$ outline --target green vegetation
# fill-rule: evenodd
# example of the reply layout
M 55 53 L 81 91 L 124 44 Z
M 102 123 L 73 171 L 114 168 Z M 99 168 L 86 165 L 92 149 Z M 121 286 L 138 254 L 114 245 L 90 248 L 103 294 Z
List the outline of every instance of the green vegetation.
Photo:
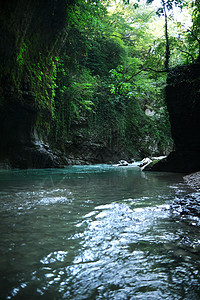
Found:
M 53 126 L 56 138 L 56 143 L 60 143 L 61 147 L 65 149 L 65 142 L 72 139 L 74 134 L 71 127 L 74 121 L 83 122 L 87 125 L 82 128 L 81 133 L 85 139 L 91 139 L 96 142 L 101 141 L 112 151 L 117 150 L 127 152 L 130 156 L 139 152 L 140 155 L 150 155 L 154 152 L 161 153 L 167 153 L 172 145 L 167 111 L 164 102 L 164 91 L 166 72 L 156 72 L 163 68 L 165 57 L 165 44 L 162 37 L 163 33 L 160 27 L 153 35 L 151 26 L 160 21 L 152 7 L 144 5 L 140 6 L 133 4 L 125 5 L 121 3 L 115 6 L 107 6 L 100 1 L 96 3 L 79 1 L 70 11 L 71 20 L 67 40 L 60 59 L 55 100 L 55 118 L 53 122 Z M 148 109 L 151 115 L 144 114 Z
M 9 78 L 10 84 L 16 91 L 25 90 L 32 91 L 34 96 L 29 104 L 38 112 L 38 128 L 47 138 L 53 146 L 66 150 L 69 143 L 78 135 L 83 139 L 101 142 L 112 151 L 126 152 L 129 156 L 136 154 L 142 156 L 154 154 L 167 154 L 173 145 L 170 135 L 170 127 L 164 97 L 167 71 L 171 68 L 181 64 L 189 63 L 199 58 L 200 48 L 200 13 L 199 0 L 193 1 L 161 1 L 160 7 L 156 8 L 150 3 L 131 1 L 122 1 L 117 3 L 112 1 L 88 1 L 80 0 L 76 1 L 50 0 L 48 8 L 45 3 L 40 4 L 37 0 L 35 4 L 20 0 L 16 6 L 13 1 L 9 6 L 7 20 L 1 15 L 1 20 L 5 34 L 9 33 L 13 48 L 8 60 L 1 65 L 1 84 Z M 192 14 L 192 23 L 186 26 L 173 16 L 173 5 L 179 6 L 187 13 Z M 6 97 L 2 92 L 1 99 L 1 105 L 6 102 Z M 23 5 L 24 17 L 20 12 Z M 32 17 L 40 21 L 36 24 Z M 76 123 L 78 130 L 74 129 Z

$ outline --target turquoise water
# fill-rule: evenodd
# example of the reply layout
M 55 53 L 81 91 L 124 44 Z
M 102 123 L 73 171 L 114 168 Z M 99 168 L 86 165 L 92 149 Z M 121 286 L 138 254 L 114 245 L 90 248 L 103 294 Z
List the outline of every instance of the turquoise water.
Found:
M 180 198 L 190 191 L 183 182 L 181 174 L 159 173 L 144 173 L 134 164 L 127 167 L 118 167 L 106 165 L 86 166 L 74 166 L 63 169 L 0 171 L 0 275 L 0 299 L 77 299 L 113 299 L 117 300 L 122 299 L 200 299 L 200 267 L 198 247 L 200 243 L 199 220 L 183 220 L 170 210 L 170 204 L 176 197 Z

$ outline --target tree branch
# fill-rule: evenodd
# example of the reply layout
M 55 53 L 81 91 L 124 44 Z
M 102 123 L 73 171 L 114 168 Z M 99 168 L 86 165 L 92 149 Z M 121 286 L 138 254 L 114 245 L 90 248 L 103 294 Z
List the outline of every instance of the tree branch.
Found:
M 169 71 L 165 69 L 166 70 L 156 70 L 152 68 L 149 67 L 143 70 L 148 71 L 152 71 L 158 73 L 166 73 Z
M 191 53 L 188 52 L 183 50 L 180 48 L 178 48 L 179 51 L 186 54 L 191 57 L 193 63 L 195 60 Z
M 190 32 L 192 36 L 196 39 L 199 44 L 200 44 L 200 39 L 194 34 L 193 30 L 188 29 L 187 31 Z
M 133 74 L 133 75 L 123 82 L 122 82 L 118 85 L 117 90 L 119 91 L 121 87 L 123 84 L 123 83 L 127 83 L 128 82 L 136 76 L 140 74 L 142 72 L 148 71 L 152 71 L 158 73 L 165 73 L 169 72 L 165 69 L 166 70 L 156 70 L 152 68 L 148 67 L 149 68 L 144 68 Z

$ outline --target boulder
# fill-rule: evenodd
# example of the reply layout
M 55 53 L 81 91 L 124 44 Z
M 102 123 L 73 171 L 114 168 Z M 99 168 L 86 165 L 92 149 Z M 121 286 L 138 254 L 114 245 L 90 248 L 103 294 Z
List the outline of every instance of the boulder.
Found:
M 139 165 L 139 166 L 142 170 L 146 168 L 148 165 L 152 163 L 152 160 L 149 158 L 147 157 L 143 159 Z
M 125 160 L 120 160 L 118 166 L 128 166 L 130 164 Z
M 165 156 L 160 156 L 158 157 L 154 157 L 148 158 L 148 157 L 143 159 L 139 165 L 139 166 L 141 169 L 142 170 L 146 170 L 144 171 L 151 170 L 152 166 L 161 160 L 165 159 L 167 157 Z

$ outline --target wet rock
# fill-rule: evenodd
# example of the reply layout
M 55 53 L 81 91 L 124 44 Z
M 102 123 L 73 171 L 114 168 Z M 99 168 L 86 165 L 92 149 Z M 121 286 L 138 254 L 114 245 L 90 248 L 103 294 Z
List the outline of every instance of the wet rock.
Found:
M 151 171 L 163 171 L 188 173 L 200 171 L 200 162 L 199 158 L 200 144 L 199 132 L 200 124 L 200 100 L 199 102 L 200 96 L 199 82 L 200 74 L 200 63 L 198 62 L 193 64 L 185 66 L 180 66 L 175 68 L 168 74 L 166 90 L 166 101 L 169 113 L 172 135 L 175 145 L 175 150 L 165 159 L 152 166 Z
M 171 152 L 167 157 L 157 162 L 148 169 L 148 171 L 155 171 L 168 172 L 185 173 L 185 174 L 193 172 L 200 170 L 200 168 L 199 151 L 182 150 L 178 150 Z
M 118 166 L 128 166 L 130 164 L 125 160 L 120 160 Z
M 191 220 L 191 224 L 194 225 L 200 225 L 200 172 L 199 172 L 184 176 L 184 179 L 190 188 L 194 188 L 193 189 L 198 192 L 191 193 L 186 196 L 182 198 L 176 198 L 173 202 L 171 206 L 171 208 L 172 212 L 181 216 L 181 218 Z
M 142 170 L 146 171 L 150 170 L 153 166 L 155 164 L 161 160 L 165 159 L 167 157 L 165 156 L 161 156 L 157 157 L 153 157 L 149 158 L 148 157 L 143 159 L 139 165 L 140 166 Z
M 192 220 L 195 220 L 194 224 L 196 224 L 200 225 L 200 172 L 196 172 L 189 175 L 187 175 L 183 177 L 185 182 L 187 183 L 189 187 L 194 189 L 196 192 L 188 194 L 188 195 L 182 198 L 176 198 L 173 202 L 171 206 L 171 208 L 173 212 L 178 214 L 182 217 L 184 218 L 188 218 Z
M 1 1 L 1 10 L 2 14 L 1 23 L 1 38 L 2 42 L 0 48 L 1 71 L 0 84 L 0 130 L 1 134 L 0 147 L 0 157 L 1 167 L 5 166 L 4 162 L 8 162 L 10 167 L 27 168 L 57 167 L 61 165 L 63 159 L 44 145 L 41 147 L 37 147 L 33 129 L 41 127 L 41 116 L 43 116 L 43 124 L 50 122 L 52 109 L 50 105 L 54 87 L 51 83 L 51 77 L 52 65 L 47 57 L 51 57 L 51 60 L 57 56 L 63 44 L 66 21 L 67 11 L 66 7 L 67 3 L 65 0 L 58 1 L 51 1 L 46 4 L 42 1 L 35 1 L 19 1 L 15 3 L 12 1 Z M 27 44 L 31 45 L 27 59 L 21 58 L 15 59 L 18 55 L 19 49 L 25 48 Z M 42 76 L 41 82 L 36 74 L 39 64 L 45 71 L 46 76 Z M 15 24 L 15 28 L 13 31 L 13 20 L 16 20 Z M 40 129 L 42 135 L 43 130 Z M 23 40 L 23 43 L 19 42 Z
M 108 164 L 120 162 L 119 161 L 122 157 L 124 161 L 126 160 L 130 161 L 130 158 L 121 151 L 117 149 L 110 149 L 104 142 L 100 141 L 95 141 L 91 139 L 86 139 L 86 137 L 84 136 L 80 136 L 80 134 L 78 138 L 77 135 L 73 140 L 66 145 L 66 156 L 71 160 L 73 164 L 93 164 L 108 163 Z
M 139 165 L 139 167 L 143 170 L 150 164 L 152 163 L 152 160 L 149 158 L 147 157 L 143 159 Z
M 191 187 L 197 190 L 198 191 L 200 191 L 200 172 L 195 172 L 197 173 L 193 173 L 189 175 L 185 176 L 184 177 L 185 182 Z
M 5 160 L 6 161 L 2 161 L 0 164 L 0 169 L 3 170 L 10 170 L 11 169 L 10 162 Z
M 170 207 L 174 213 L 176 213 L 182 216 L 189 217 L 196 217 L 200 218 L 200 193 L 192 193 L 194 194 L 190 194 L 180 199 L 178 198 L 176 198 L 173 202 Z

